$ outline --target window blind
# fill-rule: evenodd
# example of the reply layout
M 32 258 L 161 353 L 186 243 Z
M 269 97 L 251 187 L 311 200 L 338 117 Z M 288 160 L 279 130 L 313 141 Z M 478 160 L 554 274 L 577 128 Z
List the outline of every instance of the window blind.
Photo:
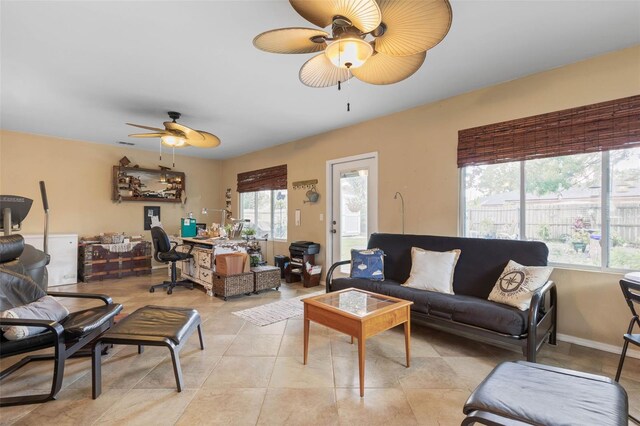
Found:
M 237 174 L 237 191 L 240 193 L 267 190 L 282 190 L 287 189 L 287 164 L 258 170 L 256 170 Z
M 640 146 L 640 95 L 629 97 L 493 124 L 458 131 L 458 167 L 474 165 L 493 164 L 583 153 L 587 153 Z

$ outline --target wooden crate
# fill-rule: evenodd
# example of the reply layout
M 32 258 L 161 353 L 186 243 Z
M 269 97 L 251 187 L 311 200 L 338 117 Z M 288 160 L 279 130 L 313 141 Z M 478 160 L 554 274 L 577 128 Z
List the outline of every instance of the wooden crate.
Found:
M 147 241 L 143 241 L 134 245 L 131 250 L 124 252 L 118 252 L 109 249 L 115 245 L 103 244 L 80 244 L 78 252 L 78 279 L 84 282 L 92 282 L 100 280 L 126 277 L 136 275 L 147 275 L 151 274 L 151 243 Z

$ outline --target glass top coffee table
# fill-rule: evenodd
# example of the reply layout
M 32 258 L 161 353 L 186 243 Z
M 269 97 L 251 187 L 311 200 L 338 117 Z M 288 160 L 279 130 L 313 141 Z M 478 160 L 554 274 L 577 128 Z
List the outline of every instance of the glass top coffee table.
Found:
M 364 396 L 364 377 L 366 348 L 365 343 L 367 338 L 404 323 L 406 358 L 406 367 L 410 367 L 410 307 L 414 302 L 353 288 L 352 288 L 308 298 L 302 300 L 304 304 L 304 364 L 307 365 L 310 320 L 351 336 L 352 342 L 354 337 L 358 339 L 359 374 L 360 396 Z

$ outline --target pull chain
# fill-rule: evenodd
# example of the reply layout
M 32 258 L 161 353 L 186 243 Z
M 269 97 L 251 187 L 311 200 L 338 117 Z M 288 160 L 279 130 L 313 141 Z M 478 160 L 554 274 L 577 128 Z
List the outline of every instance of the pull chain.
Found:
M 173 168 L 175 168 L 175 147 L 172 147 L 172 158 Z
M 349 66 L 348 71 L 347 87 L 348 86 L 350 86 L 350 81 L 352 76 L 351 71 Z M 347 112 L 350 112 L 350 103 L 349 101 L 350 89 L 347 94 Z
M 162 162 L 162 143 L 160 140 L 159 149 L 159 161 Z

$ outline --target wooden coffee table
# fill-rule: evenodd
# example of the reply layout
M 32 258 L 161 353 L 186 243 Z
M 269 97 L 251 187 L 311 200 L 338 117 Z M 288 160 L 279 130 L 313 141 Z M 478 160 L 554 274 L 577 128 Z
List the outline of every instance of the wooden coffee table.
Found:
M 308 298 L 302 300 L 304 304 L 304 362 L 306 366 L 308 357 L 309 329 L 310 320 L 351 336 L 352 344 L 354 337 L 358 339 L 359 373 L 360 397 L 364 396 L 364 379 L 366 347 L 365 342 L 367 338 L 404 323 L 406 358 L 406 367 L 410 367 L 410 307 L 414 302 L 353 288 L 352 288 Z

